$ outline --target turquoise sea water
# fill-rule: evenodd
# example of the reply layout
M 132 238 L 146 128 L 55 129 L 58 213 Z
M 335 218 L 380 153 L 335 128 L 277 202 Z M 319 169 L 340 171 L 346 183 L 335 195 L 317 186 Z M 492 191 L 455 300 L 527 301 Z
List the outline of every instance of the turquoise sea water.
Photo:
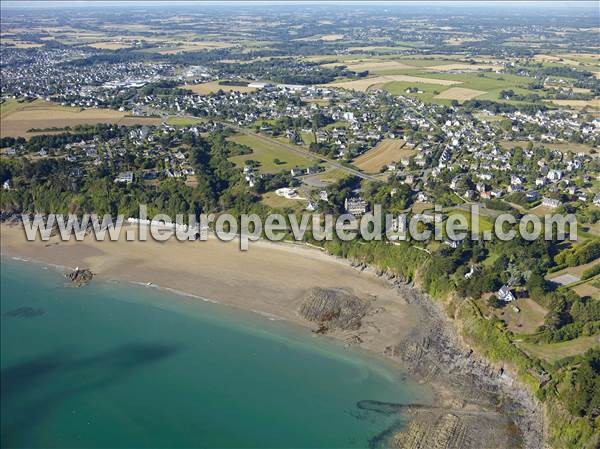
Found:
M 1 447 L 139 447 L 210 447 L 214 448 L 325 447 L 366 447 L 379 441 L 378 437 L 392 426 L 402 425 L 401 415 L 387 414 L 360 407 L 359 401 L 381 401 L 397 403 L 427 402 L 427 394 L 386 362 L 283 323 L 252 314 L 142 286 L 96 280 L 85 288 L 68 288 L 60 272 L 54 269 L 3 258 L 1 266 L 0 326 L 1 410 Z

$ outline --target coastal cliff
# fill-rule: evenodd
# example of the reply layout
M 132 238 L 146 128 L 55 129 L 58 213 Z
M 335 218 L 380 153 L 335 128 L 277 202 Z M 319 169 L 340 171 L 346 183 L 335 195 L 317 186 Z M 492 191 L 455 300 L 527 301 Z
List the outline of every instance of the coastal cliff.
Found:
M 485 447 L 503 449 L 510 448 L 541 449 L 545 448 L 543 407 L 522 383 L 518 381 L 507 363 L 494 365 L 465 341 L 459 330 L 463 324 L 457 314 L 450 317 L 440 301 L 435 301 L 422 292 L 419 287 L 396 274 L 376 269 L 364 263 L 345 260 L 354 269 L 381 277 L 406 303 L 417 306 L 419 313 L 418 321 L 409 334 L 384 348 L 384 355 L 400 362 L 410 375 L 431 386 L 436 394 L 436 407 L 387 407 L 386 414 L 392 410 L 396 413 L 412 417 L 408 427 L 399 431 L 389 429 L 374 440 L 374 446 L 382 443 L 389 447 L 405 448 L 478 449 Z M 307 316 L 318 317 L 320 311 L 326 316 L 328 311 L 337 309 L 338 302 L 333 295 L 321 294 L 316 302 L 313 292 L 306 296 L 313 299 L 303 303 L 299 313 L 306 317 L 306 309 L 312 310 Z M 360 345 L 369 332 L 368 325 L 361 328 L 361 326 L 352 328 L 353 332 L 330 329 L 329 335 Z M 373 301 L 370 308 L 378 309 L 377 301 Z M 325 305 L 328 299 L 332 300 L 329 306 Z

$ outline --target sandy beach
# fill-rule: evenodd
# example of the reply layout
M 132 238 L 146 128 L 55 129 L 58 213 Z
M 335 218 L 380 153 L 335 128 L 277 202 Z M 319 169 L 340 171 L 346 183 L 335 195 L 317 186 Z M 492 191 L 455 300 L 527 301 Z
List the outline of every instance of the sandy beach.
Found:
M 370 311 L 364 318 L 359 330 L 332 330 L 328 335 L 395 361 L 413 376 L 430 386 L 436 396 L 436 408 L 425 410 L 408 410 L 413 414 L 415 425 L 398 437 L 398 447 L 473 447 L 485 441 L 495 441 L 491 447 L 505 449 L 509 447 L 541 447 L 541 415 L 525 393 L 512 385 L 512 381 L 499 380 L 495 368 L 470 356 L 469 350 L 454 342 L 455 335 L 448 323 L 412 288 L 394 283 L 369 269 L 357 270 L 347 261 L 336 259 L 318 250 L 298 245 L 263 241 L 251 242 L 249 251 L 240 251 L 238 241 L 223 242 L 210 235 L 208 241 L 181 242 L 173 239 L 166 242 L 146 241 L 126 241 L 122 232 L 120 241 L 95 241 L 90 235 L 83 242 L 62 242 L 57 235 L 46 241 L 27 242 L 21 225 L 1 224 L 1 256 L 23 258 L 60 266 L 88 268 L 100 279 L 112 279 L 153 285 L 187 293 L 226 305 L 251 311 L 276 319 L 282 319 L 315 330 L 317 325 L 304 319 L 298 312 L 306 294 L 313 287 L 343 289 L 371 304 Z M 406 446 L 415 438 L 421 442 L 415 446 Z M 509 424 L 514 422 L 521 431 L 516 433 Z M 499 398 L 507 394 L 512 398 L 507 401 Z M 419 433 L 424 428 L 430 428 L 424 436 Z M 480 378 L 480 384 L 473 383 L 473 378 Z
M 315 327 L 314 323 L 308 323 L 297 312 L 305 293 L 312 287 L 343 288 L 362 298 L 374 301 L 388 312 L 377 317 L 377 330 L 368 324 L 361 329 L 366 348 L 381 354 L 390 341 L 397 341 L 409 332 L 414 322 L 414 306 L 409 305 L 373 273 L 358 273 L 344 261 L 337 260 L 319 251 L 297 245 L 262 241 L 252 242 L 248 251 L 240 251 L 238 241 L 224 242 L 211 235 L 207 241 L 181 242 L 173 238 L 166 242 L 146 241 L 126 241 L 123 232 L 119 241 L 97 241 L 90 236 L 81 242 L 72 241 L 64 242 L 54 235 L 49 241 L 26 241 L 21 227 L 4 225 L 1 229 L 2 255 L 23 257 L 45 263 L 71 267 L 87 267 L 98 277 L 153 285 L 188 293 L 223 304 L 294 322 L 301 325 Z

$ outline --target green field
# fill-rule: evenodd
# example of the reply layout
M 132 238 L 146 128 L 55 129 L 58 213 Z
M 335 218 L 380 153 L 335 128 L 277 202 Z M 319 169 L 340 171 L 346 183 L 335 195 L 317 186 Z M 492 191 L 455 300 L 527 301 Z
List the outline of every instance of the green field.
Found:
M 490 100 L 511 103 L 519 103 L 511 100 L 499 100 L 499 95 L 502 90 L 511 90 L 517 94 L 528 94 L 532 92 L 526 86 L 534 80 L 530 78 L 508 74 L 497 74 L 493 72 L 452 73 L 446 72 L 436 72 L 434 67 L 421 67 L 401 70 L 393 70 L 394 74 L 406 75 L 424 78 L 439 79 L 462 82 L 453 86 L 487 92 L 477 97 L 478 100 Z M 451 100 L 435 99 L 435 92 L 440 93 L 450 88 L 450 86 L 399 81 L 387 83 L 381 87 L 395 95 L 404 95 L 407 87 L 419 87 L 424 94 L 412 94 L 418 98 L 424 101 L 442 104 L 449 104 Z M 413 61 L 406 61 L 408 65 Z M 441 61 L 437 61 L 438 66 Z
M 204 122 L 204 120 L 200 118 L 190 117 L 171 116 L 167 119 L 166 124 L 169 125 L 179 127 L 193 126 Z
M 465 211 L 460 209 L 451 209 L 446 211 L 445 215 L 444 226 L 444 232 L 445 228 L 446 217 L 455 214 L 462 215 L 466 219 L 470 229 L 471 219 L 471 214 L 469 211 Z M 492 230 L 494 225 L 492 221 L 488 218 L 479 214 L 479 232 L 483 232 L 487 230 Z
M 287 149 L 274 143 L 267 142 L 255 136 L 249 135 L 236 135 L 228 140 L 250 147 L 253 151 L 251 154 L 236 156 L 229 159 L 237 165 L 242 168 L 247 160 L 254 160 L 260 163 L 259 171 L 262 173 L 276 173 L 289 170 L 294 167 L 307 167 L 315 164 L 315 162 L 301 155 Z M 274 159 L 279 159 L 280 163 L 276 164 Z
M 401 81 L 393 81 L 382 85 L 381 88 L 393 95 L 406 95 L 415 97 L 424 102 L 432 102 L 449 105 L 451 101 L 442 99 L 434 99 L 435 96 L 448 89 L 448 86 L 444 86 L 433 84 L 420 83 Z M 405 90 L 411 87 L 415 87 L 424 93 L 406 93 Z
M 600 343 L 598 335 L 592 336 L 580 337 L 573 340 L 558 343 L 540 344 L 535 344 L 522 342 L 518 344 L 519 347 L 528 353 L 534 356 L 549 362 L 554 362 L 563 358 L 581 354 L 593 347 L 598 347 Z

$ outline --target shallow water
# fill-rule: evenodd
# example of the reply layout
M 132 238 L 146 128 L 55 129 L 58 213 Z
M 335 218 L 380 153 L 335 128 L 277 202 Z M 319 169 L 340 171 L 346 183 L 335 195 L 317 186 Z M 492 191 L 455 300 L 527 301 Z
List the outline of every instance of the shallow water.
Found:
M 148 287 L 95 280 L 85 288 L 67 287 L 61 273 L 55 269 L 3 258 L 1 268 L 0 326 L 1 408 L 1 447 L 219 447 L 223 448 L 278 447 L 366 447 L 392 426 L 402 426 L 402 416 L 359 409 L 359 401 L 381 401 L 397 403 L 429 402 L 428 393 L 386 362 L 290 325 L 253 314 Z

